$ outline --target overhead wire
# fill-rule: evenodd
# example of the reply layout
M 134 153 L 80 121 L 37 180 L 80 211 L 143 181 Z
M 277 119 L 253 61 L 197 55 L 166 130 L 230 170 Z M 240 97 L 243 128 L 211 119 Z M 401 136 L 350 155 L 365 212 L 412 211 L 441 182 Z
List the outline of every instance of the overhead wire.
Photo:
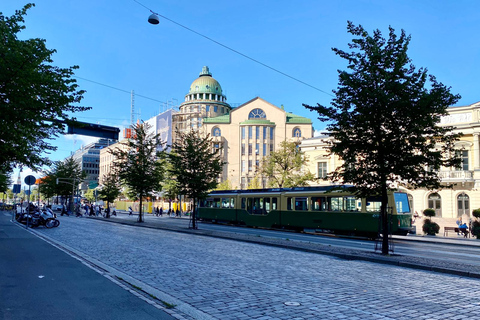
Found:
M 248 59 L 269 69 L 280 74 L 289 78 L 318 91 L 328 95 L 334 97 L 334 95 L 318 88 L 310 84 L 288 74 L 266 64 L 239 51 L 234 49 L 215 40 L 188 27 L 177 22 L 165 16 L 155 12 L 143 4 L 136 0 L 132 0 L 142 6 L 151 12 L 151 13 L 161 17 L 166 20 L 171 22 L 183 28 L 204 38 L 214 43 L 231 51 Z

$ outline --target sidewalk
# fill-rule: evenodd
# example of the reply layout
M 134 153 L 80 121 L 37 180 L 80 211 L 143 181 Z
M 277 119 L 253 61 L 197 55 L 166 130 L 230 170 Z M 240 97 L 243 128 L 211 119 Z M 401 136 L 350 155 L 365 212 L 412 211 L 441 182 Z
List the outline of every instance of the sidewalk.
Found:
M 163 310 L 139 298 L 115 283 L 115 279 L 109 279 L 71 256 L 39 238 L 23 227 L 11 222 L 12 214 L 0 210 L 0 319 L 99 319 L 103 320 L 112 319 L 175 319 Z

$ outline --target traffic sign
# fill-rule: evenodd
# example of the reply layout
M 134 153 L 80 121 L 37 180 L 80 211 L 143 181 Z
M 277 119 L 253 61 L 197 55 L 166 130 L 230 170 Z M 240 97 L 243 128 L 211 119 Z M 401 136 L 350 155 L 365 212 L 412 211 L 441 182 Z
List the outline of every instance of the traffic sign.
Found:
M 35 184 L 36 180 L 35 176 L 31 175 L 27 175 L 29 176 L 26 176 L 24 180 L 25 184 L 29 185 L 30 186 Z
M 16 194 L 20 193 L 21 191 L 21 184 L 14 184 L 13 187 L 13 193 Z

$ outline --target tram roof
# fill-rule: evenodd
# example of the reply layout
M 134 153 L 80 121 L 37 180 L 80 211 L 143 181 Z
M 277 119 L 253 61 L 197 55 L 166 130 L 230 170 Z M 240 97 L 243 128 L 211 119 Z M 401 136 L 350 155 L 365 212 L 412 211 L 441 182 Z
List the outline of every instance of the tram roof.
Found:
M 262 193 L 269 193 L 292 192 L 297 192 L 295 191 L 302 192 L 324 192 L 334 190 L 344 190 L 355 187 L 352 185 L 335 185 L 331 186 L 326 186 L 304 187 L 280 188 L 255 189 L 239 190 L 216 190 L 209 193 L 210 195 L 221 194 L 241 194 Z

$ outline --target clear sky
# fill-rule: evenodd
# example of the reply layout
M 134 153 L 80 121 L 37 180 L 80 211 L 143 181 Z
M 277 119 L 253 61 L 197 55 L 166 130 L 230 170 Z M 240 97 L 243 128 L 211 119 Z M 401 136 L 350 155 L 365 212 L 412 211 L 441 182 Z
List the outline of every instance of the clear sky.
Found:
M 310 0 L 288 1 L 281 0 L 255 1 L 250 0 L 236 1 L 138 0 L 141 4 L 133 0 L 88 0 L 76 1 L 54 0 L 38 0 L 26 17 L 26 29 L 20 35 L 21 39 L 36 37 L 46 39 L 48 48 L 58 50 L 53 58 L 55 65 L 62 67 L 78 65 L 77 75 L 80 88 L 87 90 L 81 105 L 91 106 L 92 110 L 77 115 L 78 120 L 123 128 L 130 123 L 131 111 L 130 91 L 135 90 L 135 117 L 145 120 L 164 110 L 166 102 L 177 105 L 183 102 L 191 84 L 198 76 L 203 66 L 208 66 L 214 78 L 218 80 L 231 106 L 240 105 L 258 96 L 277 106 L 284 105 L 284 110 L 313 119 L 315 131 L 323 129 L 324 125 L 318 121 L 315 114 L 305 109 L 302 104 L 329 104 L 332 98 L 331 91 L 338 86 L 338 69 L 345 69 L 346 63 L 332 52 L 331 47 L 345 49 L 352 38 L 346 31 L 347 20 L 364 26 L 368 32 L 379 29 L 387 36 L 389 25 L 399 32 L 401 28 L 412 36 L 409 53 L 415 67 L 424 67 L 440 81 L 462 96 L 457 105 L 468 105 L 479 101 L 480 43 L 478 37 L 480 26 L 480 0 L 340 0 L 336 1 Z M 316 90 L 271 70 L 160 17 L 160 25 L 151 25 L 146 21 L 150 13 L 145 7 L 233 49 L 321 90 Z M 62 160 L 93 138 L 72 135 L 60 137 L 53 142 L 60 149 L 49 156 L 53 160 Z M 0 10 L 5 15 L 10 16 L 27 2 L 17 0 L 2 0 Z

